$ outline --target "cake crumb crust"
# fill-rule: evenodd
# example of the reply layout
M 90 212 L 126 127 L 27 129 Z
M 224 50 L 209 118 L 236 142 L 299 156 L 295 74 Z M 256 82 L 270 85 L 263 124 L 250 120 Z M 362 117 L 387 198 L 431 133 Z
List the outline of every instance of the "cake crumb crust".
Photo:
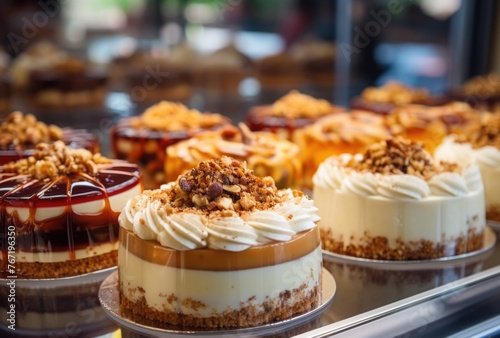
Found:
M 59 278 L 80 275 L 116 266 L 118 260 L 117 249 L 111 252 L 92 257 L 74 260 L 70 260 L 59 262 L 46 263 L 34 262 L 16 262 L 16 270 L 17 274 L 26 278 Z
M 487 220 L 496 221 L 496 222 L 500 222 L 500 204 L 495 204 L 497 205 L 492 205 L 488 207 L 486 215 Z
M 386 237 L 378 236 L 372 236 L 367 233 L 359 240 L 360 244 L 356 245 L 352 244 L 346 245 L 343 240 L 333 235 L 331 230 L 320 229 L 321 240 L 323 249 L 334 253 L 356 257 L 380 260 L 391 260 L 396 261 L 433 259 L 463 254 L 479 250 L 483 247 L 484 239 L 484 230 L 478 231 L 474 228 L 469 228 L 467 235 L 462 235 L 455 239 L 444 239 L 440 242 L 435 242 L 423 239 L 419 241 L 405 241 L 401 239 L 397 239 L 395 245 L 391 245 Z
M 139 323 L 160 328 L 176 329 L 174 328 L 185 329 L 187 328 L 203 330 L 244 328 L 272 323 L 291 318 L 291 317 L 305 313 L 319 306 L 320 302 L 320 286 L 316 286 L 313 290 L 305 291 L 306 285 L 304 284 L 298 288 L 291 291 L 287 290 L 282 292 L 274 299 L 269 299 L 261 304 L 257 305 L 250 300 L 238 310 L 228 310 L 210 317 L 197 317 L 167 310 L 159 311 L 148 306 L 144 294 L 137 301 L 132 301 L 120 292 L 120 307 L 125 316 Z M 191 300 L 197 304 L 199 307 L 199 302 Z

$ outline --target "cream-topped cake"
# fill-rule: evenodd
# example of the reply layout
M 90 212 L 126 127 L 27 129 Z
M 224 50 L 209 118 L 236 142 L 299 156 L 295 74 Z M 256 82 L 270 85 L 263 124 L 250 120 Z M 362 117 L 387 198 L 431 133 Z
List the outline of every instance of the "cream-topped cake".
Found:
M 423 149 L 422 144 L 399 138 L 395 138 L 373 144 L 362 154 L 353 155 L 345 154 L 328 158 L 320 166 L 313 178 L 315 204 L 319 210 L 323 249 L 336 253 L 373 259 L 392 260 L 416 260 L 431 259 L 461 254 L 482 248 L 485 224 L 483 187 L 478 167 L 473 164 L 465 166 L 436 161 Z
M 0 166 L 0 212 L 2 219 L 0 225 L 1 233 L 7 236 L 0 243 L 1 254 L 0 261 L 0 276 L 12 275 L 11 262 L 15 260 L 15 275 L 20 278 L 53 278 L 77 275 L 115 266 L 117 261 L 118 233 L 118 216 L 127 201 L 143 191 L 138 166 L 123 161 L 111 160 L 84 149 L 75 149 L 65 146 L 61 140 L 50 145 L 43 143 L 38 145 L 36 150 L 32 156 Z
M 500 222 L 500 115 L 495 115 L 488 115 L 482 120 L 481 125 L 470 134 L 458 136 L 454 135 L 447 137 L 441 145 L 436 149 L 435 156 L 438 159 L 458 163 L 461 165 L 467 165 L 474 161 L 479 168 L 484 186 L 486 210 L 486 219 Z
M 278 190 L 270 177 L 256 177 L 243 163 L 225 156 L 220 159 L 204 161 L 176 181 L 156 190 L 148 190 L 130 200 L 120 215 L 119 278 L 120 305 L 124 314 L 137 322 L 154 326 L 205 329 L 252 327 L 287 319 L 314 309 L 320 304 L 322 257 L 316 211 L 312 200 L 301 192 L 293 190 Z

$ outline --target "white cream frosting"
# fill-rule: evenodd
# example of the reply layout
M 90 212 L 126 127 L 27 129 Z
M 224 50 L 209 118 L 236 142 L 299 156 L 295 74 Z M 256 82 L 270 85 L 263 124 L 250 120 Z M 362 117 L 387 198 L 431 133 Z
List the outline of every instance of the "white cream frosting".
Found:
M 127 202 L 119 217 L 119 224 L 126 229 L 134 232 L 141 238 L 147 240 L 158 240 L 161 245 L 178 250 L 188 250 L 207 247 L 213 249 L 232 251 L 241 251 L 253 246 L 264 244 L 273 241 L 288 241 L 297 233 L 313 228 L 319 220 L 314 202 L 305 196 L 294 197 L 291 189 L 279 192 L 286 197 L 286 202 L 267 210 L 259 210 L 240 216 L 235 213 L 229 217 L 221 217 L 204 214 L 197 214 L 186 212 L 169 214 L 168 209 L 158 201 L 151 202 L 146 195 L 137 195 Z
M 463 166 L 470 164 L 474 161 L 474 150 L 470 143 L 455 143 L 456 138 L 454 134 L 445 138 L 443 142 L 435 149 L 434 153 L 434 157 L 438 160 L 447 162 L 456 163 Z
M 353 194 L 368 196 L 377 194 L 377 180 L 374 174 L 370 173 L 366 173 L 360 174 L 362 173 L 353 172 L 345 178 L 343 186 L 343 190 L 355 193 Z
M 391 199 L 399 199 L 422 200 L 431 196 L 462 196 L 466 195 L 471 191 L 477 191 L 483 189 L 481 177 L 478 167 L 473 163 L 468 165 L 463 168 L 461 173 L 444 172 L 434 176 L 428 181 L 410 174 L 390 175 L 375 174 L 370 172 L 360 172 L 343 168 L 339 168 L 339 161 L 329 159 L 322 163 L 313 177 L 315 186 L 325 189 L 337 189 L 343 192 L 363 196 L 381 196 Z M 338 181 L 338 173 L 342 171 L 343 175 L 343 179 Z M 338 184 L 329 184 L 333 181 L 340 183 Z
M 500 150 L 495 147 L 491 146 L 485 146 L 475 151 L 475 158 L 478 164 L 478 165 L 493 168 L 500 168 Z
M 438 196 L 466 196 L 469 190 L 466 179 L 462 176 L 456 173 L 452 173 L 446 172 L 447 173 L 442 173 L 432 177 L 429 182 L 429 186 L 433 195 Z
M 392 199 L 411 199 L 420 200 L 430 195 L 431 191 L 429 185 L 422 179 L 412 175 L 404 174 L 402 175 L 390 175 L 386 176 L 382 175 L 378 176 L 377 192 L 382 196 Z

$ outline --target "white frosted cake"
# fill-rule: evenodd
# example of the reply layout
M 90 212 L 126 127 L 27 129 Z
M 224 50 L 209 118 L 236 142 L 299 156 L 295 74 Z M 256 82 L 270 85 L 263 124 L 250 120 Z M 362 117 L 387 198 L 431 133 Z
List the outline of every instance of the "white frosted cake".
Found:
M 319 210 L 321 235 L 324 249 L 336 253 L 372 259 L 393 260 L 414 260 L 431 259 L 461 254 L 482 248 L 485 224 L 483 187 L 478 167 L 472 164 L 467 166 L 434 162 L 431 156 L 424 150 L 422 145 L 399 137 L 373 144 L 364 154 L 333 156 L 322 163 L 313 178 L 315 204 Z
M 120 307 L 126 316 L 138 322 L 156 327 L 172 327 L 206 329 L 251 327 L 287 319 L 315 308 L 320 304 L 322 256 L 316 210 L 312 200 L 301 192 L 293 190 L 278 190 L 270 177 L 262 178 L 256 176 L 242 163 L 225 156 L 220 159 L 204 161 L 176 181 L 156 190 L 147 190 L 129 201 L 120 216 L 119 273 Z
M 464 165 L 475 162 L 479 168 L 484 186 L 486 210 L 487 219 L 500 222 L 500 115 L 492 115 L 485 118 L 479 128 L 469 135 L 465 136 L 449 136 L 436 150 L 435 157 L 440 160 L 444 160 Z

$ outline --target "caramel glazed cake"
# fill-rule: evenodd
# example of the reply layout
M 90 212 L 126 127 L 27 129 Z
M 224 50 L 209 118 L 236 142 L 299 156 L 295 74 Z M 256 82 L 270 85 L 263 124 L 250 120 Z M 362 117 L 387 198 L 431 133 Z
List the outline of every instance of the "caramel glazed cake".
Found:
M 312 310 L 320 305 L 322 258 L 319 230 L 316 224 L 319 219 L 312 200 L 301 192 L 289 189 L 279 191 L 270 177 L 259 178 L 241 162 L 225 156 L 220 159 L 204 161 L 176 181 L 155 190 L 148 190 L 130 200 L 120 215 L 119 276 L 119 288 L 121 308 L 124 314 L 135 321 L 157 327 L 208 329 L 244 328 L 281 321 Z
M 478 167 L 473 164 L 464 166 L 443 162 L 437 162 L 424 150 L 422 145 L 400 138 L 394 138 L 370 146 L 364 154 L 350 155 L 346 154 L 329 158 L 322 163 L 313 178 L 315 203 L 318 208 L 321 219 L 320 226 L 324 249 L 336 253 L 373 259 L 390 260 L 421 260 L 452 256 L 474 251 L 482 248 L 485 225 L 485 208 L 482 181 Z
M 65 146 L 61 140 L 50 145 L 43 143 L 39 144 L 33 156 L 0 166 L 0 232 L 8 235 L 0 237 L 0 275 L 8 275 L 7 269 L 11 256 L 15 255 L 16 275 L 20 278 L 54 278 L 78 275 L 117 265 L 118 229 L 118 217 L 126 202 L 132 197 L 142 192 L 142 185 L 137 166 L 123 161 L 111 160 L 84 149 L 75 149 Z

